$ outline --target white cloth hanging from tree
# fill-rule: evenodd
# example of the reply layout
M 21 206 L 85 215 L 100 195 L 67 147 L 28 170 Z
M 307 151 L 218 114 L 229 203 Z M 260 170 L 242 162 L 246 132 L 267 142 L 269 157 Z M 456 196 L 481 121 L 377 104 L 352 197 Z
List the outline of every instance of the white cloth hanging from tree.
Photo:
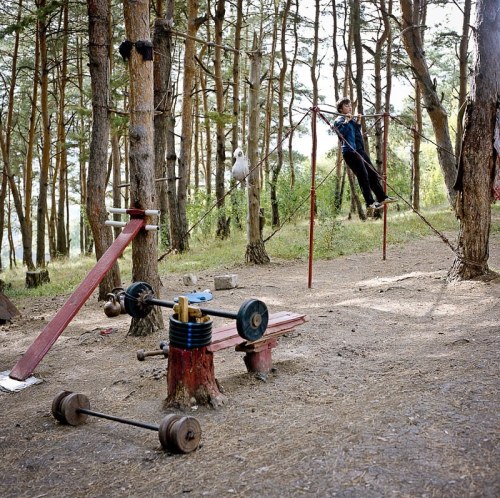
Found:
M 232 177 L 236 180 L 241 182 L 245 180 L 249 173 L 249 169 L 248 158 L 244 154 L 241 148 L 237 147 L 234 152 L 233 157 L 235 158 L 235 162 L 232 168 Z

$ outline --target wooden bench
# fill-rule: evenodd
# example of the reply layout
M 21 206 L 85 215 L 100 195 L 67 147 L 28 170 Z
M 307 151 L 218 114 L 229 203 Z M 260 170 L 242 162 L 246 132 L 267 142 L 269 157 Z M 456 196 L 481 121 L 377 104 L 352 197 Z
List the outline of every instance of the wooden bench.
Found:
M 212 330 L 212 341 L 208 346 L 190 350 L 181 349 L 171 345 L 169 350 L 167 378 L 168 392 L 167 405 L 190 406 L 193 397 L 198 404 L 209 404 L 217 407 L 225 398 L 221 393 L 215 377 L 213 354 L 218 351 L 232 347 L 237 351 L 245 353 L 244 360 L 248 372 L 266 375 L 272 370 L 272 351 L 277 345 L 280 337 L 308 321 L 307 315 L 291 312 L 284 311 L 270 314 L 267 328 L 263 336 L 255 341 L 247 341 L 238 335 L 235 322 L 216 328 Z
M 248 372 L 266 374 L 270 372 L 272 367 L 272 349 L 276 347 L 278 342 L 279 337 L 291 331 L 296 327 L 308 321 L 306 315 L 284 311 L 269 315 L 269 319 L 267 328 L 263 336 L 256 341 L 250 342 L 245 340 L 238 335 L 235 323 L 220 327 L 212 330 L 212 342 L 206 349 L 213 353 L 234 346 L 236 351 L 245 352 L 244 362 L 247 368 Z

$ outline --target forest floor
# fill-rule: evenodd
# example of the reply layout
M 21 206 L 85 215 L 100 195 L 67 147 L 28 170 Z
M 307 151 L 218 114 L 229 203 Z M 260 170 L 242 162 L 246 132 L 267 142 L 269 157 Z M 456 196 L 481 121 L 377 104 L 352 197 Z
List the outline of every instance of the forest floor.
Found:
M 127 336 L 130 320 L 125 314 L 109 320 L 94 296 L 88 301 L 35 370 L 34 376 L 42 382 L 15 393 L 0 392 L 0 446 L 1 456 L 0 495 L 4 497 L 225 496 L 264 497 L 298 496 L 385 497 L 500 497 L 500 278 L 449 284 L 445 280 L 454 254 L 435 236 L 403 245 L 389 246 L 385 262 L 379 251 L 313 263 L 312 289 L 308 289 L 308 265 L 304 262 L 275 261 L 264 267 L 237 266 L 198 274 L 197 290 L 213 289 L 213 276 L 236 272 L 240 286 L 230 291 L 215 291 L 211 306 L 235 311 L 249 296 L 263 300 L 271 312 L 285 310 L 306 313 L 310 320 L 282 338 L 273 353 L 275 370 L 265 382 L 246 372 L 241 353 L 231 349 L 214 353 L 215 371 L 228 401 L 217 410 L 196 405 L 187 412 L 197 418 L 203 430 L 200 448 L 184 456 L 163 452 L 155 432 L 92 417 L 80 427 L 62 426 L 49 413 L 54 395 L 65 389 L 87 394 L 94 410 L 157 425 L 166 414 L 166 360 L 158 356 L 139 363 L 136 358 L 137 349 L 155 349 L 168 332 L 141 339 Z M 69 296 L 50 299 L 33 299 L 15 303 L 22 315 L 0 329 L 0 371 L 10 370 Z M 163 300 L 195 289 L 183 287 L 182 275 L 163 275 Z M 490 269 L 500 271 L 500 235 L 491 236 Z M 171 310 L 163 309 L 166 324 Z M 215 327 L 225 320 L 214 318 Z

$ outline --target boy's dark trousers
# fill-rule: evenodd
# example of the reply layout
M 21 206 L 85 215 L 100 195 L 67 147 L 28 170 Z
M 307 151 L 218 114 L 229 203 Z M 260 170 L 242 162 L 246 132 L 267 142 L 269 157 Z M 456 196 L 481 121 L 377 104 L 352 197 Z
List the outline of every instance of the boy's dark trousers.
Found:
M 353 172 L 357 178 L 359 185 L 367 206 L 369 206 L 375 202 L 372 193 L 374 193 L 378 202 L 381 202 L 387 197 L 381 185 L 379 177 L 369 158 L 364 151 L 347 151 L 343 153 L 343 157 L 347 165 Z

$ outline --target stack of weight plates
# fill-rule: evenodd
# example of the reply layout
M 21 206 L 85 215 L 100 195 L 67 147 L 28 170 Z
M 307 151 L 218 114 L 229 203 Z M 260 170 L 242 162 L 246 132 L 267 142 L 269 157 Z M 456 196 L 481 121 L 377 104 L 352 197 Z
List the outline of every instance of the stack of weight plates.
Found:
M 203 323 L 189 322 L 182 322 L 178 320 L 178 314 L 170 315 L 169 334 L 170 345 L 173 346 L 184 349 L 194 349 L 209 345 L 211 343 L 212 335 L 212 320 Z

